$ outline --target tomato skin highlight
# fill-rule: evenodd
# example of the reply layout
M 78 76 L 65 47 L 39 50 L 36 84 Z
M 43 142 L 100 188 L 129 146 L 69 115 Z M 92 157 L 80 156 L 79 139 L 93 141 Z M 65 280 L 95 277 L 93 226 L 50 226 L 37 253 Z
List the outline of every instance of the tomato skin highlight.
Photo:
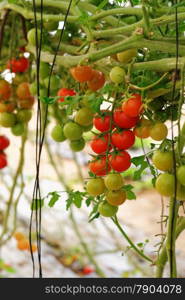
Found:
M 87 82 L 88 88 L 93 91 L 96 91 L 103 87 L 105 83 L 105 77 L 103 73 L 101 71 L 93 70 L 93 75 L 91 80 Z
M 60 97 L 58 100 L 58 102 L 64 102 L 66 96 L 75 96 L 76 94 L 76 92 L 74 90 L 65 88 L 62 88 L 58 91 L 57 96 L 61 96 Z
M 111 137 L 111 141 L 113 146 L 114 146 L 120 150 L 124 150 L 128 149 L 133 146 L 133 145 L 135 142 L 135 136 L 132 131 L 128 130 L 125 130 L 121 132 L 113 132 L 112 136 Z
M 70 68 L 70 72 L 73 78 L 77 81 L 81 83 L 86 82 L 92 80 L 93 76 L 93 71 L 91 67 L 89 66 L 79 66 L 75 67 L 71 69 Z
M 143 103 L 142 104 L 142 99 L 140 94 L 134 94 L 125 102 L 123 102 L 122 107 L 123 112 L 128 116 L 134 118 L 132 117 L 136 117 L 140 115 Z
M 7 148 L 10 144 L 10 140 L 5 136 L 0 136 L 0 150 L 3 150 Z
M 105 156 L 100 157 L 99 159 L 91 161 L 88 166 L 89 166 L 90 171 L 94 174 L 98 176 L 103 176 L 110 172 L 111 168 L 108 161 L 107 162 L 107 157 Z
M 91 148 L 95 153 L 100 154 L 105 153 L 109 148 L 109 151 L 111 147 L 109 145 L 109 139 L 107 134 L 106 136 L 100 137 L 94 136 L 94 137 L 90 144 Z
M 109 115 L 104 115 L 102 116 L 95 116 L 93 120 L 93 123 L 96 129 L 97 129 L 101 132 L 105 132 L 109 130 L 110 130 L 111 124 L 111 116 Z M 114 127 L 112 123 L 112 128 Z
M 110 154 L 109 157 L 109 162 L 112 169 L 118 172 L 122 172 L 127 170 L 131 165 L 131 157 L 128 152 L 123 150 L 119 153 L 115 155 L 114 154 Z
M 159 150 L 158 150 L 153 153 L 152 161 L 153 163 L 156 168 L 162 171 L 168 171 L 172 170 L 173 166 L 173 153 L 171 152 L 163 152 Z
M 129 129 L 135 126 L 136 126 L 137 123 L 139 119 L 140 118 L 136 117 L 132 118 L 128 116 L 121 110 L 116 110 L 113 115 L 113 120 L 116 126 L 117 126 L 121 128 Z

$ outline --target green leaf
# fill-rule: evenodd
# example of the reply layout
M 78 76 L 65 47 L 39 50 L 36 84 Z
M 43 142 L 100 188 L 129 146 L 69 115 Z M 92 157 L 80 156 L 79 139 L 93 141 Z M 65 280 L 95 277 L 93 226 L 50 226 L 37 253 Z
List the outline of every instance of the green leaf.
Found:
M 56 102 L 60 97 L 56 96 L 58 97 L 49 97 L 43 96 L 41 97 L 40 98 L 40 99 L 43 103 L 48 104 L 52 104 Z
M 36 210 L 42 208 L 44 205 L 44 198 L 42 199 L 34 199 L 31 205 L 31 210 Z
M 93 221 L 94 219 L 99 217 L 98 208 L 99 204 L 95 204 L 92 211 L 91 212 L 89 216 L 89 222 Z
M 135 200 L 136 198 L 136 196 L 134 192 L 132 191 L 127 191 L 126 193 L 128 201 L 129 200 Z
M 86 202 L 85 200 L 87 207 L 90 206 L 91 203 L 94 199 L 94 197 L 90 196 L 88 198 L 87 196 Z
M 147 167 L 148 169 L 148 164 L 145 160 L 140 166 L 140 168 L 136 171 L 135 171 L 133 176 L 133 180 L 137 180 L 141 179 L 141 176 L 143 172 Z
M 48 207 L 53 207 L 58 200 L 60 199 L 60 195 L 55 191 L 50 193 L 47 195 L 52 197 L 51 198 L 48 204 L 50 206 Z
M 141 155 L 143 156 L 138 156 L 131 159 L 131 161 L 135 166 L 139 166 L 140 165 L 144 162 L 145 158 L 145 155 Z
M 68 210 L 71 205 L 73 204 L 78 208 L 80 208 L 82 204 L 83 199 L 86 194 L 85 192 L 75 191 L 71 190 L 73 191 L 68 192 L 68 199 L 66 201 L 66 209 Z

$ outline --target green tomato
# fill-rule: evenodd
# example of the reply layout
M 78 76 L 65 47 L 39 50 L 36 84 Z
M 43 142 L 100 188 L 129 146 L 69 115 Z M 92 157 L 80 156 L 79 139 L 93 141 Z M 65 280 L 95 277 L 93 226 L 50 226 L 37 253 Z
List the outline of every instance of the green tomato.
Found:
M 117 84 L 121 83 L 125 81 L 125 74 L 126 76 L 124 69 L 121 68 L 117 66 L 113 68 L 111 69 L 113 70 L 111 70 L 109 75 L 112 82 L 117 83 Z
M 69 144 L 72 151 L 77 152 L 82 151 L 84 149 L 85 145 L 85 141 L 82 137 L 81 139 L 77 140 L 70 141 L 70 144 Z
M 162 171 L 168 171 L 172 170 L 173 166 L 173 153 L 171 152 L 163 152 L 159 150 L 158 150 L 154 152 L 152 159 L 154 166 L 158 169 Z
M 17 120 L 20 122 L 26 123 L 30 121 L 32 117 L 32 110 L 26 109 L 21 109 L 23 110 L 19 110 L 17 113 Z
M 61 125 L 57 124 L 59 125 L 57 125 L 52 129 L 51 134 L 52 139 L 57 142 L 62 142 L 66 140 L 66 137 L 64 135 L 63 129 Z
M 133 58 L 137 56 L 137 49 L 135 48 L 131 48 L 133 49 L 129 49 L 124 51 L 117 54 L 117 57 L 118 61 L 126 64 L 130 62 Z
M 53 91 L 58 90 L 60 88 L 61 84 L 61 78 L 57 75 L 52 75 L 50 81 L 50 89 Z M 46 88 L 48 88 L 49 82 L 49 77 L 46 77 L 44 80 L 44 84 Z
M 126 192 L 122 190 L 109 190 L 106 194 L 106 199 L 109 204 L 113 206 L 118 206 L 124 203 L 126 199 Z
M 108 174 L 105 178 L 104 180 L 106 188 L 109 190 L 118 190 L 122 188 L 124 184 L 123 177 L 119 174 Z
M 18 123 L 14 125 L 11 129 L 12 134 L 16 136 L 20 136 L 24 133 L 25 129 L 24 124 L 22 123 Z
M 40 63 L 40 68 L 39 73 L 42 79 L 44 79 L 49 76 L 50 72 L 50 67 L 49 63 L 41 62 Z
M 174 175 L 166 173 L 162 174 L 160 174 L 157 179 L 155 185 L 157 191 L 163 196 L 170 197 L 174 195 L 175 189 L 175 180 Z
M 177 170 L 177 178 L 180 183 L 181 184 L 185 186 L 185 165 L 180 166 Z
M 2 112 L 4 113 L 0 113 L 0 125 L 7 128 L 13 127 L 16 122 L 16 118 L 15 114 L 6 112 Z
M 93 196 L 97 196 L 103 194 L 105 190 L 105 186 L 104 182 L 102 178 L 92 178 L 94 179 L 90 179 L 87 183 L 86 187 L 87 193 Z
M 116 212 L 117 214 L 118 208 L 117 206 L 113 206 L 107 202 L 105 201 L 103 202 L 101 202 L 98 207 L 98 211 L 100 214 L 101 215 L 105 217 L 111 217 L 115 216 Z
M 69 122 L 65 124 L 63 129 L 65 137 L 70 140 L 79 140 L 82 136 L 83 131 L 81 127 L 81 125 L 80 127 L 77 123 L 71 122 Z
M 75 118 L 75 122 L 79 124 L 80 125 L 84 126 L 88 126 L 92 124 L 93 120 L 93 113 L 89 108 L 85 107 L 83 108 L 82 108 L 76 113 Z
M 151 127 L 150 132 L 150 136 L 153 140 L 158 141 L 164 140 L 167 136 L 168 132 L 168 128 L 167 127 L 164 123 L 158 122 L 157 122 Z
M 36 46 L 36 37 L 35 39 L 36 29 L 34 28 L 33 28 L 29 30 L 27 34 L 27 38 L 30 45 L 35 46 Z M 40 41 L 41 33 L 39 29 L 37 29 L 38 40 L 38 43 L 40 43 Z

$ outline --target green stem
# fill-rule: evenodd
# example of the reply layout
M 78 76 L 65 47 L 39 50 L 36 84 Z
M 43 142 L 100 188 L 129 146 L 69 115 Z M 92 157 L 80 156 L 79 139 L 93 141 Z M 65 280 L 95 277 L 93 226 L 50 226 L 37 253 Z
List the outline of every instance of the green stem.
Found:
M 131 247 L 131 249 L 133 249 L 139 256 L 153 264 L 153 263 L 152 259 L 144 254 L 140 249 L 135 246 L 135 245 L 128 236 L 123 229 L 119 223 L 118 219 L 116 218 L 118 217 L 114 217 L 113 219 L 112 217 L 112 220 L 119 230 L 124 237 L 127 241 Z

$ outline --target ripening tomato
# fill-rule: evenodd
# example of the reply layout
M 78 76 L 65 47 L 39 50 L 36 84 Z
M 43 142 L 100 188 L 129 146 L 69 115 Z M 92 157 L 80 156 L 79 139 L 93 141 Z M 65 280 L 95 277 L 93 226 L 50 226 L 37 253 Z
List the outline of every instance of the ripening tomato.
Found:
M 15 232 L 13 236 L 14 236 L 14 238 L 18 241 L 25 239 L 25 235 L 23 233 L 19 232 Z
M 123 178 L 120 174 L 112 173 L 114 174 L 109 174 L 105 177 L 104 181 L 105 185 L 108 190 L 118 190 L 122 188 L 124 184 L 124 182 Z
M 119 53 L 117 53 L 117 57 L 118 61 L 123 63 L 126 64 L 130 62 L 133 58 L 137 56 L 137 50 L 136 48 L 132 48 L 127 50 L 126 50 Z
M 5 149 L 9 146 L 10 142 L 8 138 L 7 137 L 2 135 L 1 137 L 0 135 L 0 150 L 4 150 Z
M 10 84 L 6 81 L 4 80 L 0 80 L 0 101 L 4 100 L 8 100 L 10 98 L 11 94 L 11 88 Z
M 111 117 L 108 111 L 103 111 L 101 116 L 99 115 L 95 116 L 93 120 L 93 123 L 96 129 L 102 132 L 105 132 L 109 130 L 114 127 L 113 123 L 111 127 Z
M 125 74 L 126 76 L 124 69 L 123 69 L 118 66 L 114 67 L 111 70 L 109 75 L 112 82 L 119 84 L 119 83 L 123 83 L 125 80 Z
M 93 70 L 93 76 L 91 80 L 87 82 L 88 88 L 93 91 L 96 91 L 103 87 L 105 83 L 105 78 L 104 74 L 100 71 L 96 70 Z
M 16 121 L 16 115 L 12 113 L 4 112 L 2 113 L 0 113 L 0 125 L 4 127 L 9 128 L 15 125 Z
M 118 206 L 124 203 L 126 199 L 126 192 L 122 190 L 111 190 L 113 191 L 108 191 L 106 194 L 106 198 L 107 202 L 113 206 Z
M 157 191 L 163 196 L 170 197 L 174 195 L 175 187 L 175 180 L 174 175 L 166 173 L 162 173 L 164 174 L 160 174 L 157 179 L 155 185 Z
M 142 111 L 143 101 L 142 103 L 142 98 L 140 94 L 133 94 L 127 101 L 123 102 L 122 107 L 123 112 L 128 116 L 133 118 L 139 116 Z
M 8 163 L 7 164 L 7 159 L 5 154 L 2 152 L 0 152 L 0 169 L 2 169 L 6 167 Z
M 151 127 L 150 132 L 150 137 L 154 140 L 159 141 L 163 140 L 167 137 L 168 131 L 167 127 L 164 123 L 158 122 Z
M 21 58 L 16 59 L 18 58 L 13 58 L 8 62 L 7 67 L 7 68 L 11 70 L 11 72 L 16 73 L 20 73 L 18 72 L 22 73 L 28 70 L 29 66 L 29 61 L 28 59 L 24 57 L 19 57 Z
M 86 107 L 84 107 L 80 109 L 76 112 L 75 118 L 75 122 L 82 126 L 88 126 L 92 124 L 93 120 L 93 115 L 94 115 L 91 109 Z
M 36 99 L 32 96 L 29 97 L 25 99 L 18 99 L 18 107 L 24 109 L 31 109 L 33 107 L 35 100 Z
M 72 77 L 77 81 L 83 83 L 81 82 L 86 82 L 92 80 L 93 76 L 93 71 L 91 67 L 89 66 L 79 66 L 75 67 L 71 69 L 70 70 Z
M 28 109 L 22 109 L 18 111 L 16 116 L 18 121 L 20 122 L 27 123 L 31 120 L 32 116 L 32 110 Z
M 0 102 L 0 113 L 5 112 L 13 112 L 16 106 L 15 102 L 5 101 L 4 102 Z
M 111 169 L 111 168 L 108 161 L 106 156 L 103 156 L 99 158 L 94 160 L 89 163 L 89 168 L 92 173 L 98 176 L 103 176 L 107 174 Z
M 101 137 L 94 136 L 94 137 L 90 144 L 91 148 L 95 153 L 100 154 L 105 153 L 106 151 L 111 149 L 111 146 L 109 140 L 108 135 L 106 135 Z
M 133 132 L 129 130 L 124 130 L 120 132 L 114 131 L 111 137 L 111 141 L 113 146 L 114 146 L 120 150 L 124 150 L 129 148 L 132 147 L 135 141 L 135 136 Z
M 143 120 L 142 118 L 134 129 L 134 134 L 139 138 L 140 138 L 144 139 L 149 137 L 150 135 L 150 133 L 151 123 L 152 125 L 151 121 L 143 118 Z
M 105 190 L 105 186 L 104 182 L 102 178 L 92 178 L 94 179 L 90 179 L 87 183 L 86 187 L 87 193 L 93 196 L 97 196 L 103 194 Z
M 61 96 L 60 97 L 58 100 L 58 102 L 62 102 L 64 101 L 66 96 L 75 96 L 76 94 L 76 92 L 72 89 L 62 88 L 58 91 L 57 96 Z
M 137 123 L 139 119 L 139 117 L 134 117 L 134 118 L 127 116 L 124 112 L 120 110 L 116 110 L 113 115 L 113 118 L 115 125 L 121 128 L 124 128 L 129 129 L 135 126 L 136 126 Z
M 177 170 L 177 178 L 181 185 L 182 184 L 184 187 L 185 185 L 185 165 L 180 166 Z
M 152 161 L 155 167 L 160 170 L 163 171 L 168 171 L 172 170 L 173 166 L 173 153 L 170 151 L 163 152 L 163 151 L 158 150 L 156 151 L 155 151 L 152 157 Z
M 26 239 L 22 239 L 20 240 L 19 240 L 17 244 L 17 248 L 22 251 L 25 250 L 29 250 L 30 245 L 29 247 L 29 241 Z
M 101 202 L 98 207 L 98 211 L 100 214 L 101 215 L 105 217 L 112 217 L 117 213 L 118 209 L 118 207 L 116 206 L 114 206 L 110 204 L 106 201 L 102 202 Z
M 20 84 L 19 84 L 16 90 L 16 93 L 19 98 L 19 99 L 23 100 L 28 98 L 32 96 L 31 95 L 29 87 L 29 83 L 28 82 L 24 82 Z
M 112 169 L 118 172 L 122 172 L 128 169 L 131 165 L 131 158 L 128 152 L 123 150 L 117 154 L 110 154 L 109 157 L 109 162 Z

